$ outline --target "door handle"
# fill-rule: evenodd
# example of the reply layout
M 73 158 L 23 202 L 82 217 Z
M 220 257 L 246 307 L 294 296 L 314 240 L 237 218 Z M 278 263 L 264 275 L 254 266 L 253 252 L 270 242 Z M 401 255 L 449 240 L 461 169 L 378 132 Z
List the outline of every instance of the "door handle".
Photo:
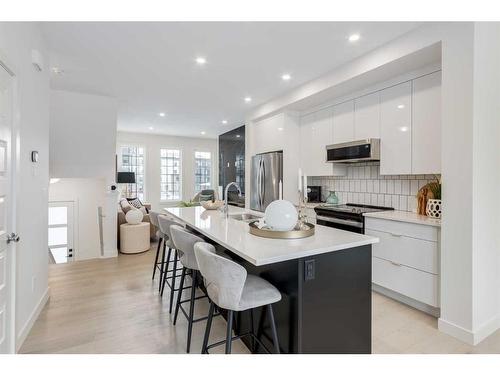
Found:
M 11 233 L 11 234 L 7 236 L 7 244 L 11 243 L 12 242 L 16 242 L 16 243 L 20 241 L 20 236 L 15 233 Z

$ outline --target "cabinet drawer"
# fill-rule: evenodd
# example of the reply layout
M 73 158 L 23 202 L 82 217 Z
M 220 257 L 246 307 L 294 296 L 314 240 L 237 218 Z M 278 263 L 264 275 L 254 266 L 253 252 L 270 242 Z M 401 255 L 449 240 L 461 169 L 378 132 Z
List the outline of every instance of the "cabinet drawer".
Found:
M 402 222 L 390 220 L 369 217 L 365 217 L 365 229 L 374 230 L 413 238 L 437 242 L 438 240 L 438 234 L 439 228 L 431 226 L 425 225 Z
M 404 236 L 396 236 L 392 234 L 384 232 L 367 229 L 365 234 L 380 238 L 380 242 L 372 245 L 372 252 L 373 256 L 431 273 L 435 274 L 439 274 L 439 255 L 437 242 L 422 240 Z
M 396 265 L 386 260 L 375 257 L 372 257 L 372 279 L 373 283 L 394 291 L 418 301 L 434 307 L 439 307 L 439 276 L 431 274 L 401 265 Z

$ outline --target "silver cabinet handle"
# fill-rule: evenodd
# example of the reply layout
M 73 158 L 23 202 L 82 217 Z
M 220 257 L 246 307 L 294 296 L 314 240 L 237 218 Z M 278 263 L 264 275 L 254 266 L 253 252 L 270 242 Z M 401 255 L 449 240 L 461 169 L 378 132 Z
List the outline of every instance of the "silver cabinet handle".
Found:
M 11 243 L 12 242 L 16 242 L 16 243 L 20 241 L 20 236 L 15 233 L 11 233 L 11 234 L 7 236 L 7 244 Z
M 394 233 L 389 233 L 391 236 L 396 237 L 400 237 L 403 235 Z
M 402 264 L 392 261 L 390 261 L 390 263 L 396 266 L 401 267 L 402 265 Z

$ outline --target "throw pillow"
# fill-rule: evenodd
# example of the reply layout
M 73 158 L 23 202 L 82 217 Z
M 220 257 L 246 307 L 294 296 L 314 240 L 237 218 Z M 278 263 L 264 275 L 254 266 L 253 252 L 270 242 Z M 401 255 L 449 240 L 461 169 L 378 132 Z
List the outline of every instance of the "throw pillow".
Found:
M 125 214 L 133 208 L 126 199 L 122 199 L 120 202 L 120 206 L 122 210 Z
M 139 198 L 127 198 L 128 203 L 134 207 L 141 210 L 144 209 L 143 212 L 146 214 L 150 213 L 149 212 L 148 210 L 143 204 L 140 200 Z

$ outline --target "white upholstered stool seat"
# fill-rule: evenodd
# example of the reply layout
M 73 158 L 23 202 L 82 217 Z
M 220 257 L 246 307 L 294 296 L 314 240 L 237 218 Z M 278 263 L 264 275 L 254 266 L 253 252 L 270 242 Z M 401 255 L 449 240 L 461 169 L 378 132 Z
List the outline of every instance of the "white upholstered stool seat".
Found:
M 257 276 L 248 274 L 244 284 L 241 297 L 238 308 L 233 311 L 242 311 L 274 303 L 281 300 L 281 294 L 276 287 L 275 287 L 267 281 Z

